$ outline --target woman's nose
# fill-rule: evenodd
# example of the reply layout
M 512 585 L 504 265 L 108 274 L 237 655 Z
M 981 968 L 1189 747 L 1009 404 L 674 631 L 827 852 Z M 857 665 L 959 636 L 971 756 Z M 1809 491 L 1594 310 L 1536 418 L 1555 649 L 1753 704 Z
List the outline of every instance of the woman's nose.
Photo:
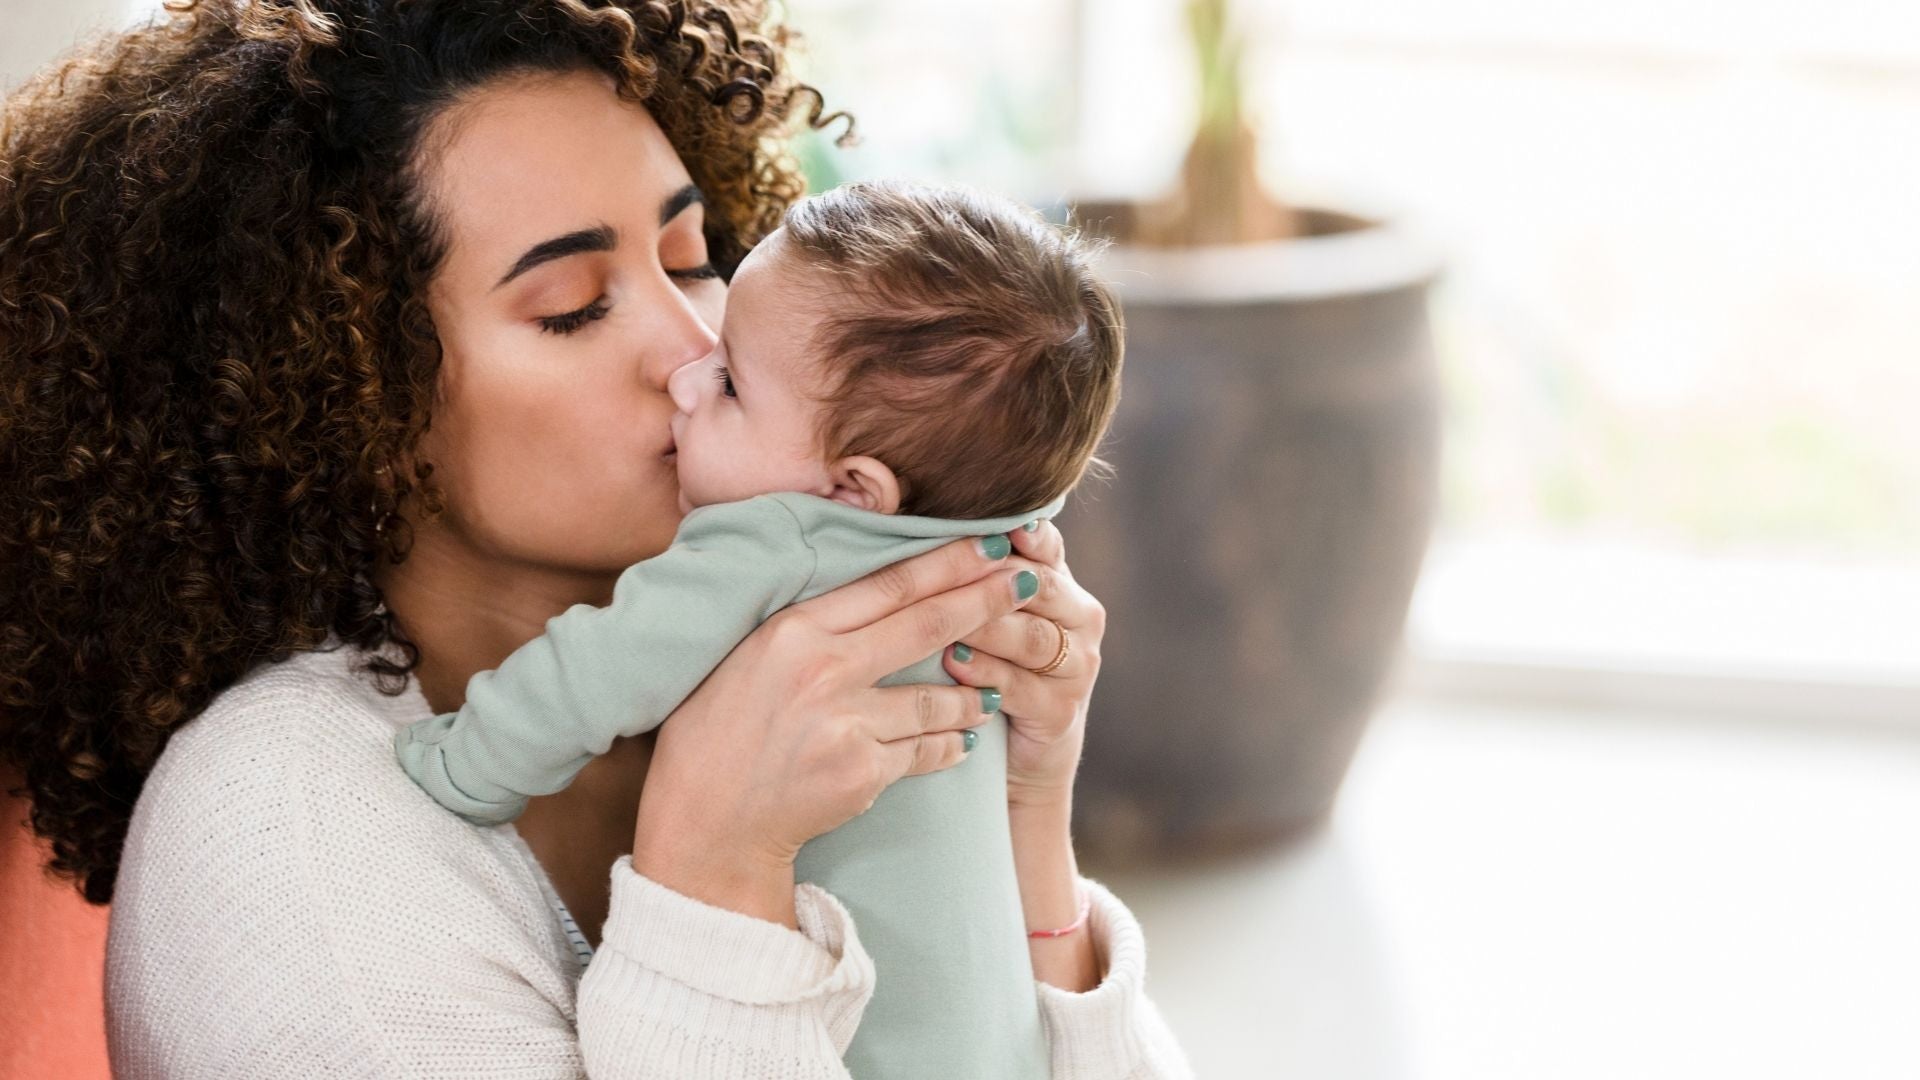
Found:
M 650 320 L 644 365 L 647 381 L 672 393 L 676 378 L 684 368 L 697 366 L 696 362 L 710 355 L 718 342 L 718 335 L 708 321 L 683 292 L 675 291 L 656 300 L 655 317 Z

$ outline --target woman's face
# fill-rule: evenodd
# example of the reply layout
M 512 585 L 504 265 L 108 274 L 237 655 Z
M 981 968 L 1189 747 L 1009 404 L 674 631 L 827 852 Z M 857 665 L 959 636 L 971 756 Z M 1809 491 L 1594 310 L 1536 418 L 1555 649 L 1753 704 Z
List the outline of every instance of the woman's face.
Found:
M 666 388 L 673 371 L 713 350 L 727 292 L 708 264 L 699 194 L 669 141 L 646 110 L 617 98 L 611 81 L 597 72 L 510 78 L 477 91 L 436 119 L 422 164 L 425 195 L 446 229 L 450 248 L 427 299 L 443 349 L 440 396 L 421 449 L 446 497 L 446 512 L 420 535 L 441 530 L 485 561 L 508 561 L 588 575 L 615 573 L 668 547 L 681 516 L 669 421 L 675 410 Z

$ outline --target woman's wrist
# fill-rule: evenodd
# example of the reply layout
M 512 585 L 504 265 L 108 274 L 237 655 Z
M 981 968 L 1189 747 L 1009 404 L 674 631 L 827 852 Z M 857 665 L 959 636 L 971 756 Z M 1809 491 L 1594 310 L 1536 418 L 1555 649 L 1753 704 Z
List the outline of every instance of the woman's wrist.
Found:
M 706 836 L 683 820 L 675 820 L 664 805 L 651 805 L 643 793 L 634 836 L 632 863 L 635 871 L 679 893 L 711 905 L 798 929 L 795 901 L 795 873 L 792 861 L 752 856 L 750 848 Z
M 1013 852 L 1027 930 L 1053 930 L 1071 925 L 1080 915 L 1083 900 L 1070 832 L 1071 807 L 1070 798 L 1052 802 L 1009 805 Z M 1084 925 L 1070 934 L 1027 939 L 1035 977 L 1053 986 L 1079 993 L 1095 988 L 1103 977 L 1090 926 Z

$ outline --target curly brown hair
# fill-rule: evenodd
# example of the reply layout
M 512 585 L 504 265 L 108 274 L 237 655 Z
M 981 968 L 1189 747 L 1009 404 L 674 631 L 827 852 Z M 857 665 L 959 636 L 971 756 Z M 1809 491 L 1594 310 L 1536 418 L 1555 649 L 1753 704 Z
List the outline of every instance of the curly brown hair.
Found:
M 428 425 L 441 352 L 423 297 L 446 251 L 446 235 L 417 193 L 416 149 L 431 119 L 463 93 L 502 75 L 599 69 L 658 120 L 705 197 L 711 260 L 725 278 L 805 188 L 785 139 L 793 115 L 822 128 L 820 96 L 785 70 L 793 35 L 752 0 L 172 0 L 161 19 L 86 43 L 9 94 L 0 123 L 0 764 L 23 777 L 34 831 L 52 842 L 51 871 L 74 879 L 90 903 L 110 903 L 133 803 L 171 734 L 254 666 L 338 640 L 370 649 L 394 642 L 405 662 L 379 666 L 391 694 L 418 661 L 372 582 L 378 559 L 404 559 L 409 537 L 394 508 L 412 495 L 429 514 L 441 506 L 428 463 L 413 454 Z

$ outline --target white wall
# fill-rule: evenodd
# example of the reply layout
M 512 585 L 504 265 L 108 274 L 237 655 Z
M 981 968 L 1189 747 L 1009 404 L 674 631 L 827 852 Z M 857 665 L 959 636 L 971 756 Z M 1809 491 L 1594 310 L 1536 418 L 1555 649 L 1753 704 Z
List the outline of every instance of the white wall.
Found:
M 151 14 L 159 7 L 155 0 L 0 0 L 0 93 L 12 88 L 27 76 L 72 46 L 83 32 L 130 24 Z

